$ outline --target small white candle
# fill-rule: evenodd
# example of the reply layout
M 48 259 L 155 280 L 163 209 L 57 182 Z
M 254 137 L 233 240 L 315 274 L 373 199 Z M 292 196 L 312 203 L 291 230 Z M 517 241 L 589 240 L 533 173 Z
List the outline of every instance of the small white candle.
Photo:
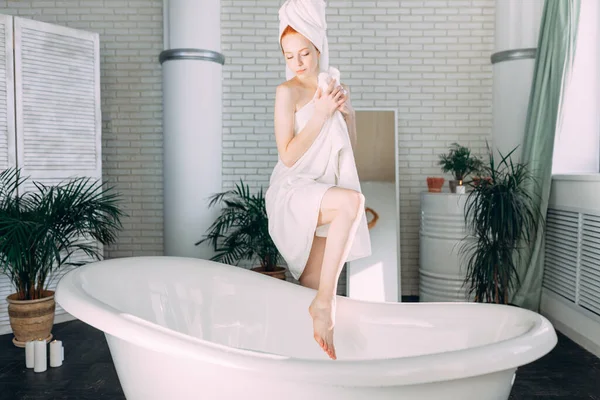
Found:
M 27 341 L 25 345 L 26 368 L 34 368 L 34 346 L 35 342 L 33 341 Z
M 50 367 L 58 367 L 62 365 L 63 357 L 62 346 L 62 342 L 58 340 L 53 340 L 50 344 Z
M 465 194 L 466 190 L 465 186 L 460 185 L 462 186 L 457 186 L 456 189 L 456 193 L 459 194 Z
M 46 371 L 47 367 L 47 354 L 46 341 L 43 339 L 39 339 L 35 341 L 34 348 L 34 372 L 42 372 Z

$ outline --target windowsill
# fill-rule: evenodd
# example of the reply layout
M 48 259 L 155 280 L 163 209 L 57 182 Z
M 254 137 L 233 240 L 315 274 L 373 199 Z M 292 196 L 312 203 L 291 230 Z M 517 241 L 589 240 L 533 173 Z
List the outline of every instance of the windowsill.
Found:
M 571 174 L 558 174 L 552 175 L 552 181 L 585 181 L 600 182 L 600 173 L 575 173 Z

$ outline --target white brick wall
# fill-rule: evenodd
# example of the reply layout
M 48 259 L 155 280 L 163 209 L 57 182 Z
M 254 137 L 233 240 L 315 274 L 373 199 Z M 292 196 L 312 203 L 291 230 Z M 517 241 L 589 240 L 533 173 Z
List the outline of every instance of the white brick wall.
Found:
M 327 14 L 331 64 L 341 69 L 343 81 L 351 87 L 355 108 L 390 107 L 398 109 L 402 242 L 402 278 L 404 295 L 418 294 L 418 253 L 419 193 L 426 189 L 425 176 L 442 174 L 436 164 L 438 155 L 454 140 L 480 151 L 491 134 L 491 68 L 489 60 L 493 47 L 495 0 L 328 1 Z M 157 59 L 162 47 L 162 0 L 86 0 L 0 1 L 0 12 L 100 33 L 104 179 L 114 181 L 125 198 L 125 209 L 130 215 L 118 243 L 107 249 L 107 257 L 162 254 L 162 141 L 161 70 Z M 277 45 L 278 22 L 277 11 L 282 0 L 222 0 L 222 50 L 225 55 L 223 100 L 223 178 L 225 187 L 231 187 L 241 177 L 254 188 L 267 186 L 269 175 L 276 161 L 276 150 L 273 134 L 273 107 L 275 87 L 285 79 L 284 62 Z
M 32 19 L 99 33 L 100 37 L 102 114 L 103 128 L 103 179 L 115 184 L 124 197 L 124 208 L 130 217 L 124 220 L 124 230 L 120 235 L 119 242 L 106 250 L 106 257 L 116 257 L 138 255 L 159 255 L 163 253 L 162 232 L 162 104 L 161 68 L 157 58 L 162 48 L 162 0 L 129 1 L 125 0 L 74 0 L 46 1 L 0 1 L 0 13 Z
M 330 45 L 330 63 L 340 69 L 343 81 L 351 87 L 355 108 L 392 107 L 398 109 L 399 163 L 401 202 L 402 289 L 404 295 L 418 295 L 418 265 L 419 193 L 426 189 L 426 175 L 442 175 L 436 161 L 453 141 L 470 146 L 477 152 L 485 148 L 485 140 L 491 138 L 491 108 L 492 76 L 489 58 L 493 50 L 495 0 L 450 0 L 444 1 L 404 0 L 400 1 L 327 1 L 328 36 Z M 277 159 L 273 131 L 273 107 L 275 87 L 285 79 L 284 61 L 277 44 L 279 0 L 262 0 L 254 1 L 222 0 L 222 49 L 227 60 L 224 67 L 223 160 L 224 186 L 229 187 L 241 178 L 254 187 L 267 187 L 269 175 Z

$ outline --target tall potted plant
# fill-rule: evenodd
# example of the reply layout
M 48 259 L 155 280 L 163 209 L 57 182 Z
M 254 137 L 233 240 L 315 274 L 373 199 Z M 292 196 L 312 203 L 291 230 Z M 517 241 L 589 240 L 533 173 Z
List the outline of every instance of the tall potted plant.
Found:
M 107 244 L 114 242 L 117 232 L 121 227 L 120 218 L 123 214 L 117 206 L 118 196 L 112 192 L 112 188 L 103 189 L 100 183 L 84 177 L 73 179 L 57 185 L 49 186 L 39 182 L 33 182 L 35 190 L 26 191 L 24 185 L 28 178 L 22 178 L 20 169 L 8 169 L 0 173 L 0 255 L 1 271 L 9 277 L 15 291 L 7 297 L 9 319 L 14 335 L 13 343 L 20 348 L 28 341 L 39 338 L 50 340 L 55 310 L 54 291 L 47 289 L 51 275 L 65 265 L 82 265 L 72 256 L 83 255 L 100 259 L 99 249 L 91 241 Z
M 517 273 L 516 265 L 520 260 L 520 246 L 530 246 L 535 237 L 538 227 L 544 227 L 544 218 L 536 201 L 531 192 L 532 185 L 536 183 L 525 163 L 513 163 L 510 157 L 516 148 L 502 158 L 496 166 L 493 153 L 488 148 L 489 164 L 481 167 L 481 171 L 486 178 L 474 184 L 465 204 L 465 219 L 467 230 L 472 236 L 467 238 L 461 247 L 460 252 L 466 259 L 466 274 L 465 283 L 469 285 L 469 292 L 477 302 L 508 303 L 509 292 L 520 284 Z
M 449 185 L 451 193 L 456 193 L 456 186 L 464 184 L 462 183 L 468 175 L 474 172 L 478 172 L 484 162 L 479 158 L 472 155 L 469 148 L 462 146 L 457 143 L 453 143 L 449 153 L 440 155 L 439 163 L 444 173 L 451 172 L 455 180 L 449 180 Z
M 268 220 L 262 188 L 258 193 L 251 194 L 249 187 L 241 181 L 234 189 L 215 194 L 210 198 L 209 207 L 219 204 L 224 204 L 217 219 L 213 222 L 204 236 L 196 245 L 206 242 L 212 246 L 216 253 L 211 260 L 233 265 L 239 265 L 240 261 L 246 260 L 256 261 L 260 264 L 251 270 L 285 280 L 285 268 L 278 264 L 283 260 L 268 231 Z

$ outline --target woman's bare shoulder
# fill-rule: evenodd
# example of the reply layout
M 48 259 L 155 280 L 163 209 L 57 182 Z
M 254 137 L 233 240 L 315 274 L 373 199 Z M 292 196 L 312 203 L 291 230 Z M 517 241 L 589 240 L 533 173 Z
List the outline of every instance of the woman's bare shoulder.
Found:
M 299 96 L 299 89 L 298 84 L 291 81 L 286 81 L 277 86 L 276 91 L 276 101 L 284 104 L 288 107 L 295 109 Z
M 297 95 L 297 94 L 299 90 L 299 86 L 298 84 L 293 82 L 294 81 L 285 81 L 277 86 L 276 91 L 278 93 L 289 95 Z
M 294 90 L 285 82 L 277 86 L 275 99 L 276 105 L 279 105 L 287 109 L 294 107 L 295 99 Z

